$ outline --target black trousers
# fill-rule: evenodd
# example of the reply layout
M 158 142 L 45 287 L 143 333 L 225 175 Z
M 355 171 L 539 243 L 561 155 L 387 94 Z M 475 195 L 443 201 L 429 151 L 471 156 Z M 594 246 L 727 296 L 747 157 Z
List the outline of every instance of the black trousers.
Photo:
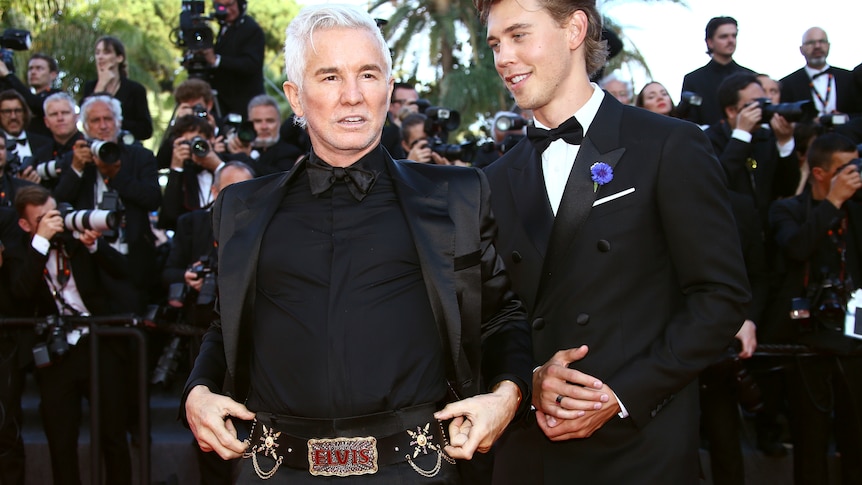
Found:
M 22 428 L 22 417 L 21 400 L 24 383 L 24 371 L 20 366 L 18 354 L 19 350 L 16 340 L 5 335 L 0 335 L 0 485 L 25 485 L 25 461 L 24 446 L 21 434 Z
M 90 354 L 89 337 L 83 337 L 63 358 L 46 367 L 36 370 L 35 374 L 40 387 L 41 398 L 40 411 L 50 452 L 53 481 L 55 485 L 80 485 L 81 481 L 78 461 L 78 442 L 82 413 L 82 398 L 89 399 L 90 371 Z M 122 353 L 126 347 L 123 342 L 103 337 L 100 341 L 100 434 L 105 473 L 105 483 L 123 485 L 132 484 L 131 460 L 125 425 L 127 400 L 123 393 L 117 391 L 127 374 Z
M 702 372 L 699 379 L 700 389 L 701 429 L 703 438 L 708 441 L 712 480 L 715 485 L 744 485 L 745 481 L 744 465 L 740 440 L 740 413 L 734 376 L 726 367 L 712 366 Z

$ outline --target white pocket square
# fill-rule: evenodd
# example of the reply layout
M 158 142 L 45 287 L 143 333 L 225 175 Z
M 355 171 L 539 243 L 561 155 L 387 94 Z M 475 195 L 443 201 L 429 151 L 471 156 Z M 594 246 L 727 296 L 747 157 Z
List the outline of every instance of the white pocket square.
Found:
M 632 188 L 627 189 L 617 193 L 598 199 L 593 203 L 593 207 L 600 205 L 630 194 L 634 192 L 636 188 L 632 187 Z

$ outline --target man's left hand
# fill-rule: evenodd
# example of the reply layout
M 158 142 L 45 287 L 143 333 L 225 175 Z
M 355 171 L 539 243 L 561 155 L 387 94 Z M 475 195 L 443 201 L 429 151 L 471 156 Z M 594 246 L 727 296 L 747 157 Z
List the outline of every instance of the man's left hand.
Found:
M 449 426 L 450 445 L 445 447 L 445 451 L 451 458 L 470 460 L 475 452 L 486 453 L 500 436 L 513 418 L 517 410 L 519 402 L 518 398 L 519 392 L 518 388 L 513 382 L 503 381 L 494 392 L 479 395 L 449 404 L 443 409 L 434 414 L 436 419 L 441 420 L 453 419 Z
M 577 438 L 587 438 L 618 414 L 621 408 L 612 390 L 605 383 L 600 391 L 608 396 L 610 400 L 597 410 L 583 411 L 581 416 L 571 419 L 561 420 L 545 413 L 540 410 L 536 410 L 536 419 L 539 426 L 547 437 L 553 441 L 562 441 Z
M 770 125 L 776 138 L 778 144 L 783 145 L 789 142 L 793 139 L 793 133 L 794 127 L 793 123 L 788 122 L 785 118 L 778 114 L 774 114 L 770 121 Z

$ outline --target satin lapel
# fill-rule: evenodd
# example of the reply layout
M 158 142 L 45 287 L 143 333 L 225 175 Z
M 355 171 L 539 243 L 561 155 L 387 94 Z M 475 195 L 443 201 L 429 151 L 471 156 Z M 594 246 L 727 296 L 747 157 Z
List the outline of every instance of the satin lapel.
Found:
M 230 375 L 236 375 L 236 370 L 240 329 L 243 312 L 250 312 L 254 306 L 256 273 L 261 242 L 264 231 L 283 198 L 286 186 L 296 172 L 291 170 L 272 182 L 262 186 L 254 192 L 239 195 L 235 201 L 233 207 L 223 207 L 220 228 L 222 244 L 219 249 L 219 280 L 220 296 L 219 305 L 227 364 Z M 233 215 L 230 219 L 225 219 L 224 214 Z
M 517 163 L 508 168 L 508 178 L 513 199 L 519 202 L 515 204 L 519 218 L 522 222 L 525 232 L 542 257 L 546 256 L 554 219 L 553 212 L 548 197 L 543 175 L 540 155 L 534 149 L 532 143 L 522 142 L 517 147 L 519 152 L 512 154 Z
M 555 275 L 558 269 L 571 267 L 562 264 L 562 260 L 570 255 L 569 249 L 575 241 L 579 230 L 587 218 L 598 195 L 602 194 L 602 187 L 595 192 L 590 170 L 593 164 L 600 161 L 607 164 L 616 170 L 616 166 L 626 149 L 619 146 L 619 132 L 621 124 L 622 105 L 611 96 L 605 95 L 604 100 L 583 141 L 568 179 L 561 203 L 554 221 L 547 253 L 543 267 L 543 275 L 537 296 L 537 305 L 544 293 L 543 289 L 551 275 Z
M 396 192 L 416 246 L 428 295 L 441 338 L 441 342 L 448 342 L 452 361 L 461 367 L 461 325 L 456 294 L 454 275 L 455 228 L 448 209 L 448 183 L 433 181 L 418 171 L 410 169 L 406 163 L 395 162 L 390 159 L 388 164 L 390 173 L 394 179 Z

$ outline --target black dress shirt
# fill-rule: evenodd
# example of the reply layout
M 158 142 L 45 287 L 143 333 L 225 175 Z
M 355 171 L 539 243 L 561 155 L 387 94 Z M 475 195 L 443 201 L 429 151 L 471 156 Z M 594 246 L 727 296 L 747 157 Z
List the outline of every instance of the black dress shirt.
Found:
M 263 235 L 256 283 L 255 324 L 251 332 L 252 347 L 250 409 L 306 417 L 349 417 L 387 411 L 423 403 L 438 402 L 446 396 L 446 383 L 442 347 L 426 289 L 415 245 L 384 162 L 382 149 L 377 149 L 356 163 L 377 173 L 377 181 L 362 202 L 357 201 L 342 182 L 316 197 L 311 194 L 307 173 L 299 173 L 288 186 L 284 199 Z

